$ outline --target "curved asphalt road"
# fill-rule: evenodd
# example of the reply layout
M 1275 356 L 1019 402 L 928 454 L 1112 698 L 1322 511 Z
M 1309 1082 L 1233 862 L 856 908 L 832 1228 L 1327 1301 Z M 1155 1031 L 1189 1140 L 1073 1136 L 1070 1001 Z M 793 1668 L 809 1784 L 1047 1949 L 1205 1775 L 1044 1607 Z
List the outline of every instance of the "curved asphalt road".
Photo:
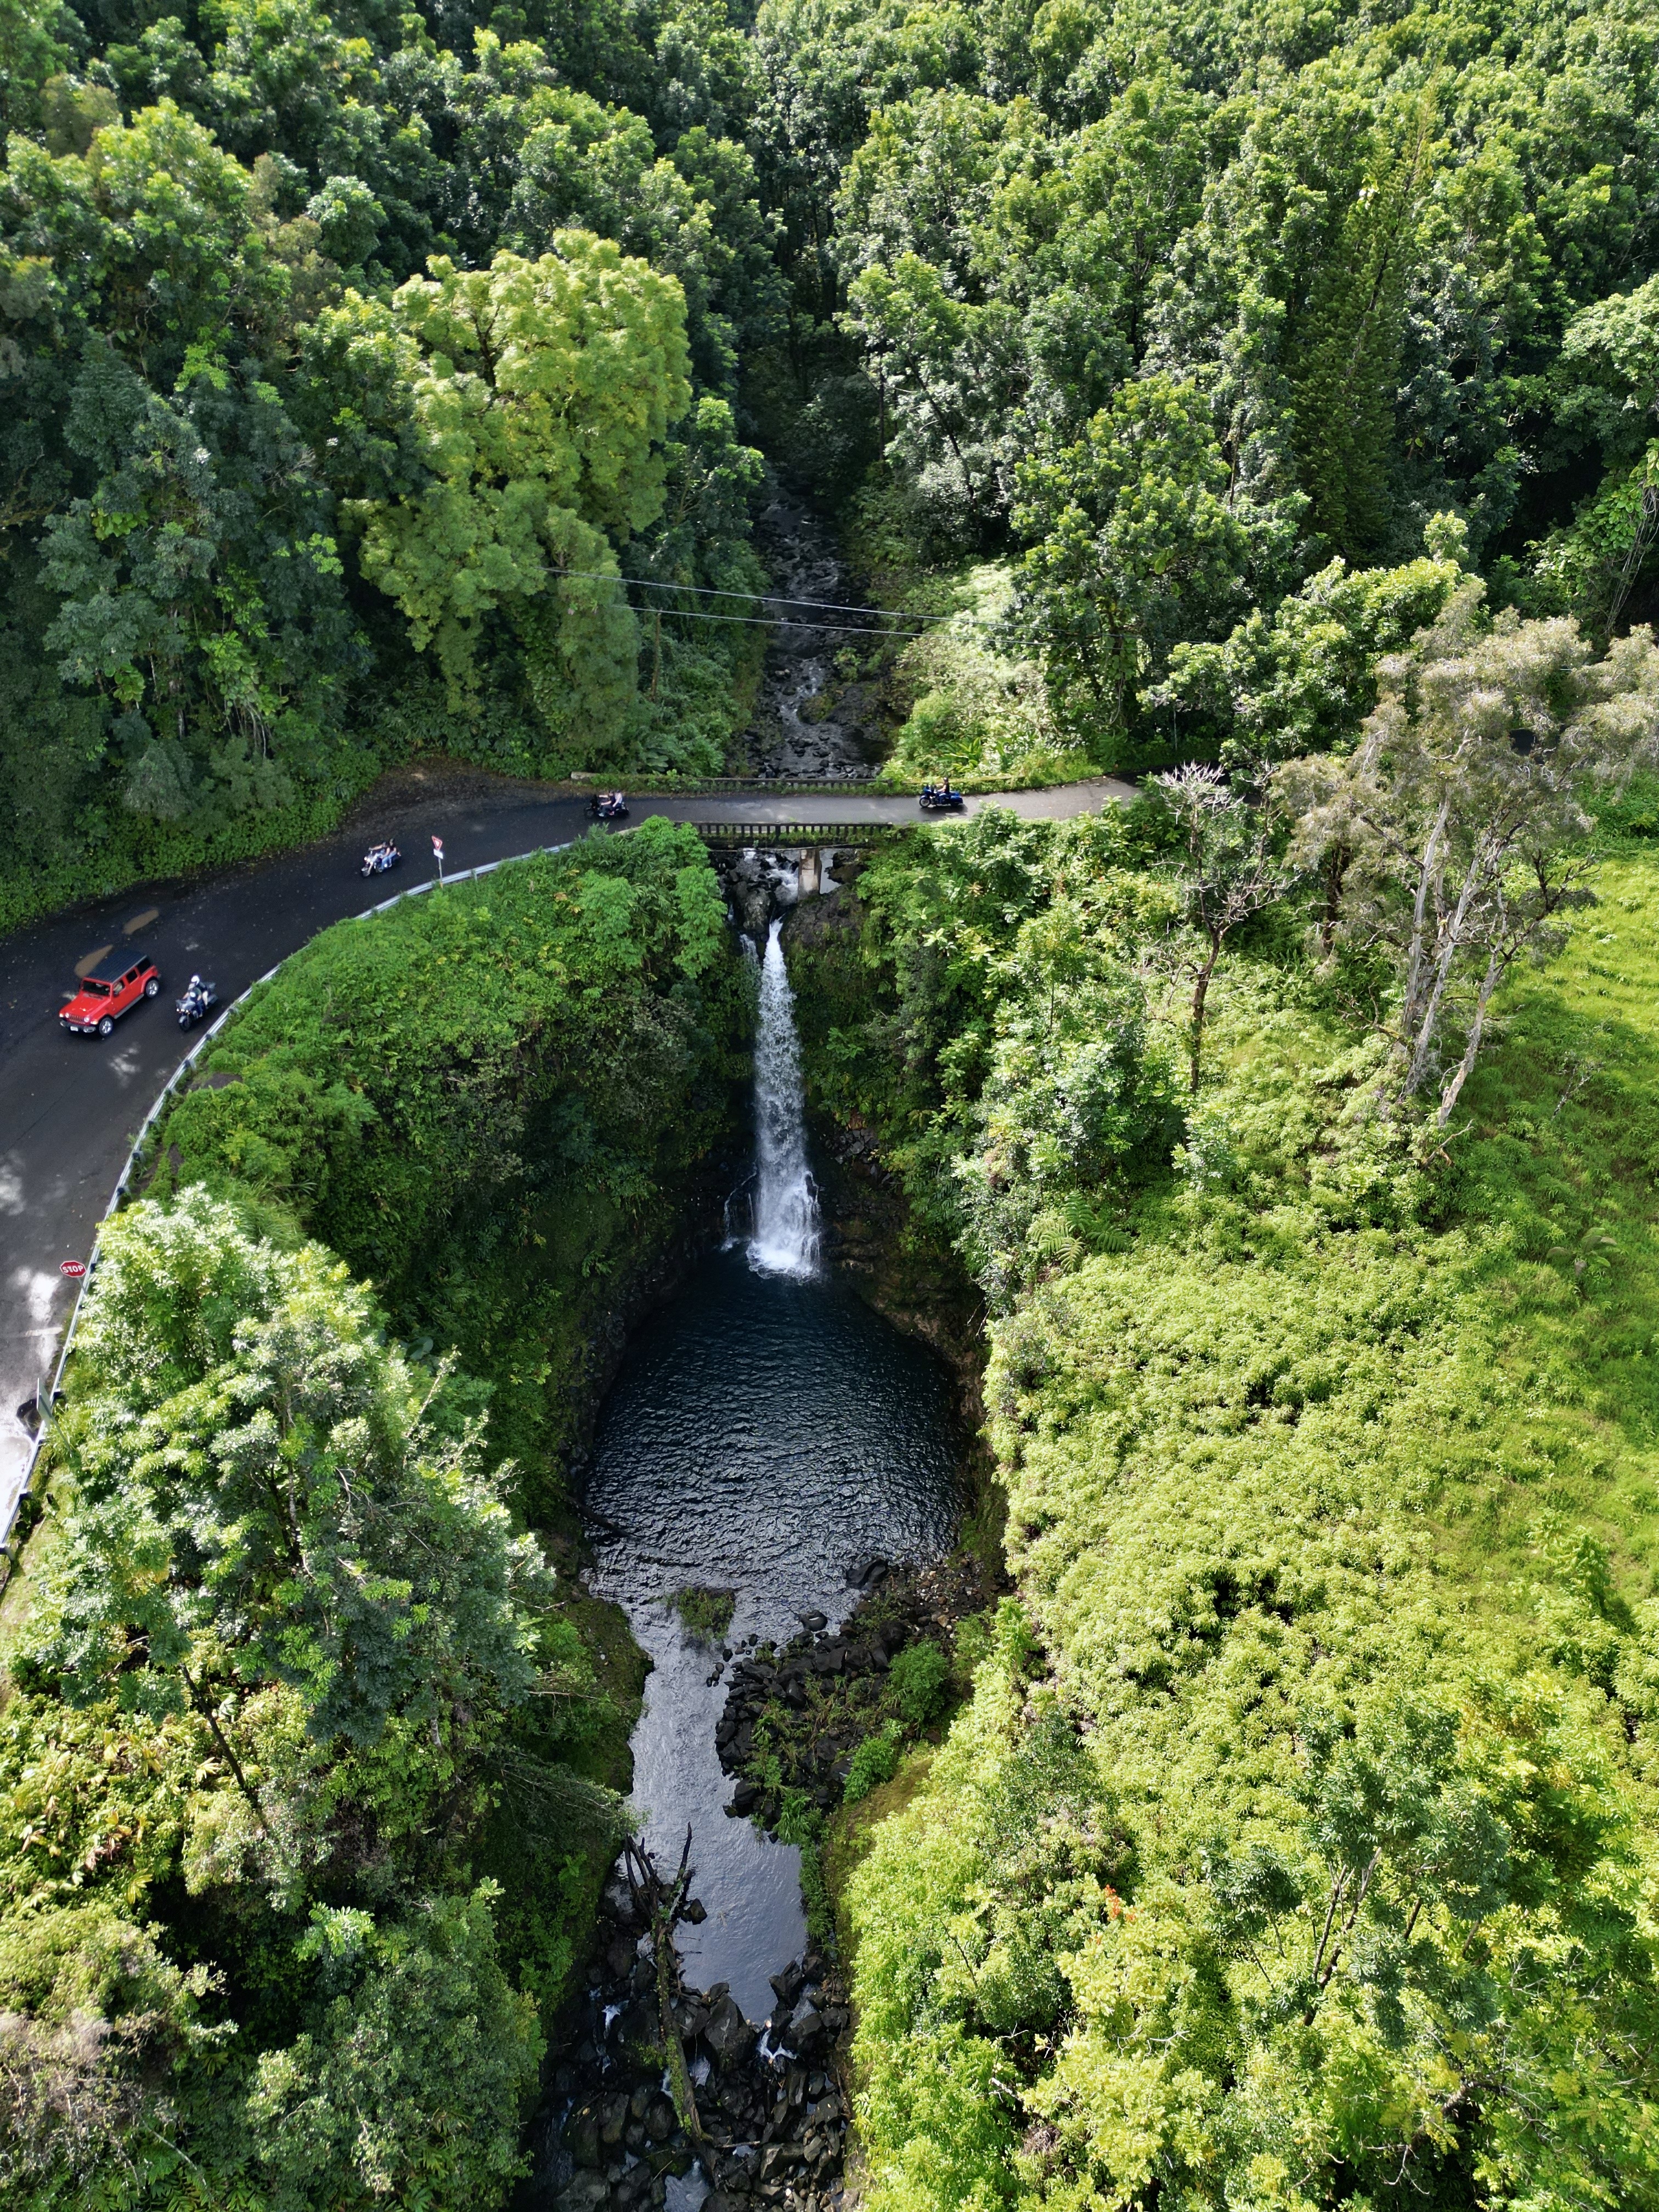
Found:
M 450 872 L 578 837 L 586 826 L 586 800 L 532 785 L 469 779 L 462 784 L 414 772 L 358 810 L 351 825 L 320 842 L 185 886 L 131 891 L 0 941 L 0 1529 L 6 1528 L 32 1441 L 18 1412 L 50 1374 L 75 1291 L 59 1263 L 88 1257 L 95 1231 L 145 1114 L 188 1048 L 171 1006 L 192 969 L 213 978 L 224 1004 L 322 928 L 429 874 L 431 833 L 442 836 Z M 849 793 L 633 800 L 632 818 L 842 823 L 919 819 L 915 799 Z M 164 993 L 124 1018 L 109 1040 L 65 1036 L 56 1018 L 81 966 L 105 949 L 129 945 L 157 962 Z M 1130 785 L 1103 780 L 969 802 L 969 811 L 1000 804 L 1029 818 L 1066 818 L 1134 795 Z M 406 857 L 394 878 L 364 883 L 356 861 L 374 836 L 393 836 Z

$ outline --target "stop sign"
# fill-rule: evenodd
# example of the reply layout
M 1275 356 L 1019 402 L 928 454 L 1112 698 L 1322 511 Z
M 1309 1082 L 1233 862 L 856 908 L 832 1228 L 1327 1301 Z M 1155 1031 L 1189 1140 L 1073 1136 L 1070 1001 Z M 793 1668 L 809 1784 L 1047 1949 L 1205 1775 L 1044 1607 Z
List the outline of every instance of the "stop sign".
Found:
M 86 1263 L 78 1260 L 66 1260 L 60 1263 L 60 1272 L 64 1277 L 74 1279 L 83 1277 L 87 1272 Z

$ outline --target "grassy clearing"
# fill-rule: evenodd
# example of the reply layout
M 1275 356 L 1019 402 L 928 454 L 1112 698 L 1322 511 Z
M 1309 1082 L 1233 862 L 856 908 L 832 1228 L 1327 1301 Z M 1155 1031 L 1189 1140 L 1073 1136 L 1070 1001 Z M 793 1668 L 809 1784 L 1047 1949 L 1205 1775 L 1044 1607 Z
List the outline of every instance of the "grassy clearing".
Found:
M 1659 858 L 1645 852 L 1607 861 L 1597 878 L 1598 902 L 1561 957 L 1511 994 L 1509 1035 L 1471 1088 L 1465 1212 L 1492 1224 L 1494 1244 L 1480 1269 L 1481 1328 L 1504 1390 L 1492 1389 L 1487 1425 L 1496 1456 L 1484 1467 L 1467 1460 L 1437 1504 L 1445 1560 L 1479 1588 L 1500 1588 L 1527 1556 L 1528 1528 L 1541 1511 L 1564 1516 L 1607 1545 L 1613 1581 L 1631 1596 L 1659 1592 L 1655 1547 L 1659 1490 Z

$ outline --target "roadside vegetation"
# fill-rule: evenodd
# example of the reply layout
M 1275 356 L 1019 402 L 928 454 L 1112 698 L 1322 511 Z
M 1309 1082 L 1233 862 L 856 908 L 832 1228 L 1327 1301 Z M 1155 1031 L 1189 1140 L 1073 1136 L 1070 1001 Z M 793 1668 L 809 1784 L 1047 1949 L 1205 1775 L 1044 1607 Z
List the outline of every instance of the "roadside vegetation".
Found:
M 311 941 L 223 1034 L 156 1136 L 152 1188 L 159 1194 L 203 1182 L 288 1212 L 373 1282 L 422 1357 L 453 1346 L 468 1371 L 491 1382 L 491 1437 L 520 1467 L 520 1504 L 534 1515 L 558 1505 L 559 1469 L 621 1341 L 613 1316 L 673 1255 L 689 1208 L 706 1200 L 709 1156 L 724 1147 L 744 1060 L 749 994 L 731 945 L 719 885 L 695 831 L 653 820 L 629 839 L 603 839 L 503 868 L 474 884 L 404 902 L 373 924 L 342 923 Z
M 643 1674 L 623 1627 L 579 1589 L 561 1462 L 595 1403 L 629 1309 L 699 1206 L 705 1159 L 724 1140 L 749 1002 L 713 875 L 693 832 L 659 826 L 526 864 L 324 934 L 228 1028 L 159 1134 L 149 1194 L 107 1226 L 52 1452 L 0 1724 L 0 2125 L 9 2203 L 283 2207 L 500 2203 L 520 2169 L 520 2127 L 606 1869 L 627 1826 L 619 1794 Z

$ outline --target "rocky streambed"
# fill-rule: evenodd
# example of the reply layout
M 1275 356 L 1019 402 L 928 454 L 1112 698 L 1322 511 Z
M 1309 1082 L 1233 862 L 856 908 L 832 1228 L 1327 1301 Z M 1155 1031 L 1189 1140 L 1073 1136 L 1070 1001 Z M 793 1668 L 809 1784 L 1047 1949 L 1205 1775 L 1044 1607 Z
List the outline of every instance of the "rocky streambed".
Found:
M 763 2021 L 751 2018 L 724 1981 L 696 1988 L 672 1942 L 666 1953 L 667 2007 L 656 1959 L 664 1929 L 632 1888 L 613 1886 L 603 1908 L 586 1990 L 574 2008 L 533 2148 L 538 2179 L 521 2203 L 576 2212 L 834 2212 L 844 2199 L 851 2106 L 849 1999 L 830 1929 L 769 1980 L 774 2005 Z M 744 1648 L 708 1646 L 729 1685 L 715 1735 L 721 1768 L 738 1778 L 726 1815 L 769 1831 L 785 1820 L 810 1853 L 828 1812 L 843 1799 L 863 1746 L 891 1741 L 893 1753 L 928 1731 L 963 1686 L 977 1644 L 963 1624 L 976 1622 L 996 1595 L 977 1559 L 960 1553 L 932 1565 L 893 1568 L 874 1558 L 857 1570 L 863 1593 L 840 1628 L 812 1608 L 801 1616 L 801 1633 L 782 1644 L 747 1638 Z M 678 2044 L 692 2111 L 677 2110 L 668 2035 Z M 682 1918 L 695 1930 L 707 1920 L 690 1869 Z
M 874 773 L 884 743 L 877 708 L 879 629 L 875 617 L 842 611 L 858 594 L 830 526 L 799 497 L 784 490 L 764 511 L 757 534 L 774 580 L 767 610 L 775 620 L 749 742 L 751 767 L 761 776 L 860 781 Z
M 793 1812 L 792 1828 L 812 1832 L 811 1811 L 822 1817 L 843 1802 L 857 1766 L 860 1783 L 878 1784 L 889 1758 L 870 1747 L 884 1746 L 894 1765 L 906 1745 L 925 1735 L 968 1683 L 978 1643 L 962 1626 L 983 1614 L 995 1594 L 978 1558 L 961 1552 L 938 1564 L 895 1570 L 877 1559 L 861 1571 L 866 1593 L 840 1630 L 819 1613 L 802 1615 L 803 1633 L 779 1649 L 766 1645 L 734 1658 L 715 1742 L 722 1769 L 738 1778 L 730 1808 L 771 1832 Z
M 675 2212 L 830 2212 L 842 2202 L 848 2121 L 847 1994 L 836 1968 L 815 1949 L 771 1978 L 775 2004 L 763 2023 L 751 2023 L 723 1982 L 701 1992 L 675 1976 L 672 2013 L 695 2104 L 695 2132 L 677 2111 L 668 2084 L 653 1931 L 624 1900 L 611 1899 L 600 1923 L 599 1946 L 566 2057 L 556 2070 L 536 2157 L 539 2186 L 526 2202 L 556 2203 L 559 2212 L 635 2212 L 647 2205 Z

